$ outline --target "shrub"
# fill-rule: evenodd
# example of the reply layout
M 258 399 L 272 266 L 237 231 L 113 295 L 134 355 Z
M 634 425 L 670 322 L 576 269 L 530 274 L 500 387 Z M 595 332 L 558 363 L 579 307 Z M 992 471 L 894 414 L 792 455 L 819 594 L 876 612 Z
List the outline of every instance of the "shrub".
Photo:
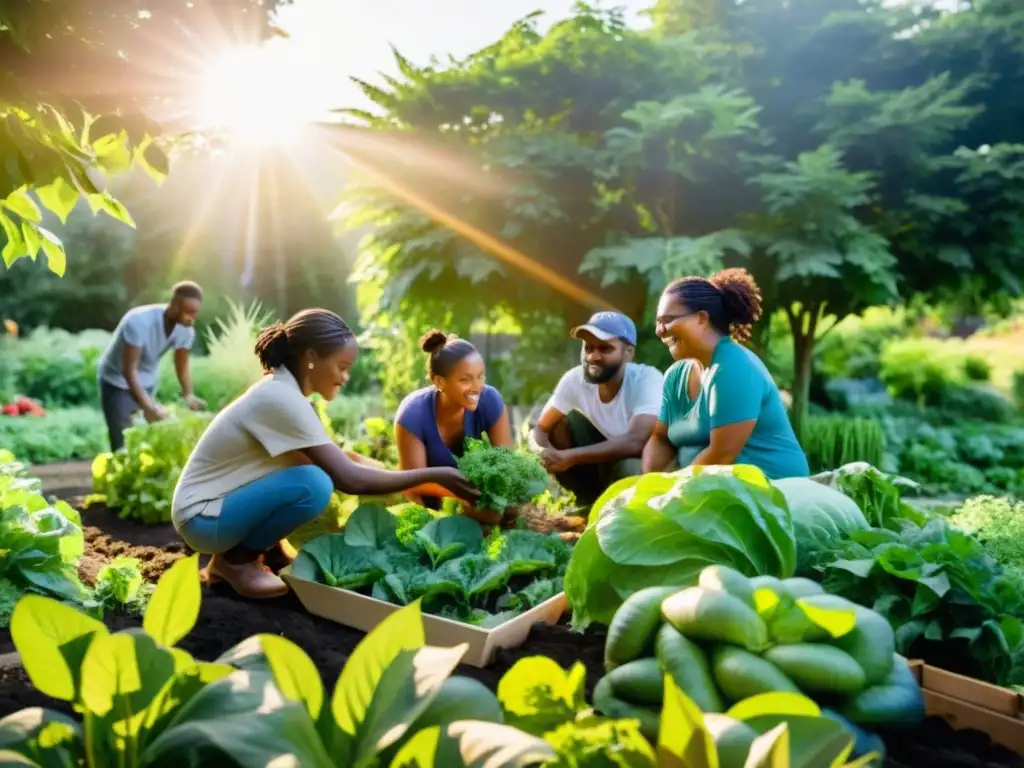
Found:
M 846 318 L 817 343 L 816 366 L 822 374 L 831 379 L 844 378 L 860 379 L 878 377 L 881 369 L 880 351 L 885 343 L 906 331 L 907 323 L 904 311 L 894 311 L 884 307 L 869 308 L 862 316 L 851 316 Z
M 893 397 L 913 401 L 921 405 L 938 405 L 946 391 L 966 384 L 965 363 L 966 356 L 960 343 L 931 338 L 908 338 L 891 341 L 884 347 L 881 357 L 880 377 Z
M 1014 403 L 1019 412 L 1024 413 L 1024 369 L 1013 372 L 1011 380 L 1011 391 Z
M 883 464 L 885 449 L 885 435 L 881 425 L 876 419 L 839 416 L 821 416 L 807 418 L 801 441 L 812 471 L 817 472 L 833 469 L 855 462 L 865 462 L 877 467 Z
M 964 373 L 969 380 L 977 382 L 986 382 L 990 380 L 992 371 L 992 367 L 988 360 L 981 356 L 968 354 L 964 361 Z
M 967 419 L 1001 423 L 1012 420 L 1016 414 L 1013 402 L 996 390 L 986 387 L 971 386 L 963 387 L 948 387 L 940 393 L 936 405 L 945 411 L 954 421 L 958 419 Z
M 90 405 L 98 403 L 97 367 L 100 357 L 110 341 L 112 334 L 101 330 L 89 330 L 74 334 L 64 330 L 41 327 L 33 330 L 28 336 L 17 341 L 13 348 L 16 388 L 19 393 L 41 401 L 48 408 L 67 406 Z

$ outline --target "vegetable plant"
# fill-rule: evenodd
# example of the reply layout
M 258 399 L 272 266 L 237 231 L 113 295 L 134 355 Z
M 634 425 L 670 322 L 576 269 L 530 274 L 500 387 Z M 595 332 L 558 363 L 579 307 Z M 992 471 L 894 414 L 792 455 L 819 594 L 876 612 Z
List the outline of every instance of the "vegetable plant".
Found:
M 92 468 L 94 493 L 109 506 L 117 509 L 120 517 L 137 519 L 144 523 L 155 524 L 169 522 L 171 518 L 171 502 L 175 485 L 193 448 L 212 419 L 212 414 L 181 412 L 164 421 L 131 427 L 125 433 L 125 446 L 117 452 L 100 454 L 95 458 Z
M 291 567 L 292 576 L 366 594 L 402 606 L 421 599 L 424 611 L 483 627 L 494 627 L 560 593 L 571 550 L 556 534 L 545 535 L 526 530 L 493 531 L 486 539 L 479 524 L 463 515 L 435 516 L 414 504 L 403 504 L 397 515 L 377 504 L 364 503 L 352 513 L 343 532 L 320 536 L 305 544 Z
M 747 575 L 792 576 L 797 561 L 793 525 L 784 495 L 755 466 L 743 465 L 712 467 L 690 467 L 674 473 L 652 473 L 624 479 L 612 485 L 591 509 L 590 525 L 576 544 L 566 576 L 566 594 L 572 608 L 574 626 L 582 629 L 593 622 L 608 624 L 623 601 L 633 593 L 650 586 L 683 586 L 694 584 L 703 567 L 717 563 L 726 564 Z
M 492 445 L 486 440 L 467 438 L 464 455 L 458 459 L 458 467 L 463 473 L 480 491 L 481 495 L 477 504 L 479 508 L 502 512 L 509 508 L 528 502 L 545 491 L 549 481 L 549 476 L 536 457 L 521 449 L 514 450 Z
M 906 664 L 895 653 L 894 630 L 880 614 L 837 596 L 826 594 L 818 584 L 802 578 L 779 579 L 769 576 L 749 578 L 726 566 L 710 566 L 701 572 L 697 586 L 683 588 L 651 587 L 633 594 L 616 613 L 608 630 L 605 658 L 607 674 L 595 685 L 594 706 L 608 716 L 637 718 L 644 733 L 654 739 L 659 727 L 658 711 L 669 704 L 663 679 L 671 680 L 703 712 L 717 714 L 733 712 L 751 697 L 800 694 L 826 702 L 833 708 L 824 714 L 857 732 L 858 727 L 912 727 L 924 718 L 923 694 Z M 746 733 L 748 747 L 755 734 Z

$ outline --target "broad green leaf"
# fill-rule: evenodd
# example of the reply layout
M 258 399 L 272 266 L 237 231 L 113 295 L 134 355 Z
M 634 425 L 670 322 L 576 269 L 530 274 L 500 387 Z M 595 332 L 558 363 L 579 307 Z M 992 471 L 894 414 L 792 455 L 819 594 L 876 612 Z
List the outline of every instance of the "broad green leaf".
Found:
M 521 768 L 545 763 L 555 756 L 553 748 L 544 741 L 509 726 L 479 721 L 458 721 L 443 727 L 432 727 L 419 732 L 405 744 L 390 764 L 391 768 L 447 768 L 458 766 L 469 768 L 490 768 L 495 765 L 504 768 Z
M 90 205 L 93 209 L 94 213 L 104 212 L 116 220 L 135 228 L 136 224 L 127 209 L 117 200 L 110 195 L 109 192 L 104 191 L 100 193 L 89 195 L 87 199 Z
M 169 647 L 175 645 L 192 630 L 199 616 L 201 599 L 201 588 L 198 567 L 198 553 L 176 562 L 161 576 L 149 602 L 143 621 L 143 627 L 157 642 Z
M 147 172 L 152 177 L 158 182 L 162 182 L 169 173 L 169 161 L 167 155 L 154 141 L 150 140 L 142 147 L 136 150 L 136 157 L 142 160 L 141 164 Z
M 377 550 L 382 549 L 388 544 L 396 541 L 397 518 L 381 504 L 365 503 L 359 506 L 348 519 L 344 528 L 344 542 L 350 546 L 361 547 L 369 547 Z
M 129 735 L 133 735 L 141 723 L 135 722 L 139 714 L 145 711 L 175 673 L 175 658 L 168 650 L 157 645 L 153 638 L 139 631 L 114 634 L 97 639 L 89 649 L 82 666 L 82 701 L 91 713 L 101 716 L 111 715 L 116 722 L 132 722 L 127 728 Z
M 758 717 L 745 718 L 745 722 L 761 734 L 773 733 L 784 727 L 786 731 L 786 748 L 788 752 L 788 760 L 783 764 L 784 768 L 814 768 L 833 765 L 837 760 L 845 761 L 851 752 L 854 744 L 854 735 L 838 721 L 829 717 L 794 714 L 780 712 Z
M 697 706 L 679 687 L 670 674 L 664 674 L 664 700 L 659 727 L 658 746 L 659 766 L 666 768 L 719 768 L 718 753 L 711 734 L 704 725 L 702 712 Z
M 230 675 L 204 687 L 182 707 L 160 735 L 146 747 L 138 765 L 169 764 L 199 747 L 215 748 L 243 768 L 265 768 L 279 765 L 306 768 L 334 768 L 335 763 L 326 753 L 305 707 L 282 696 L 268 672 L 236 671 Z
M 36 225 L 28 221 L 23 221 L 21 226 L 22 234 L 24 240 L 26 253 L 29 257 L 34 259 L 38 253 L 42 243 L 39 231 Z
M 355 749 L 351 761 L 357 765 L 369 764 L 380 751 L 392 745 L 406 734 L 408 728 L 427 707 L 456 667 L 469 646 L 464 643 L 452 648 L 425 647 L 401 651 L 382 674 L 362 721 L 357 727 Z
M 417 649 L 424 646 L 425 639 L 420 602 L 417 601 L 396 611 L 387 617 L 362 639 L 351 654 L 336 683 L 332 698 L 331 710 L 337 724 L 342 731 L 354 736 L 372 702 L 377 687 L 385 671 L 402 651 Z
M 12 211 L 22 218 L 35 223 L 39 223 L 42 219 L 42 215 L 38 207 L 28 194 L 24 187 L 11 193 L 2 204 L 8 209 Z
M 41 768 L 64 768 L 79 764 L 82 758 L 82 747 L 79 726 L 73 719 L 61 713 L 38 707 L 29 707 L 0 719 L 0 764 L 22 764 L 37 765 Z M 15 753 L 21 754 L 29 762 L 23 763 L 5 763 L 3 756 Z
M 51 598 L 29 594 L 19 600 L 12 613 L 10 626 L 12 638 L 34 687 L 43 694 L 66 701 L 77 701 L 82 678 L 82 665 L 90 646 L 96 639 L 108 636 L 108 630 L 103 624 Z
M 289 699 L 304 703 L 312 719 L 316 720 L 319 716 L 324 699 L 324 691 L 318 670 L 307 654 L 295 644 L 283 637 L 265 633 L 250 637 L 221 655 L 218 660 L 220 665 L 231 665 L 240 669 L 265 669 L 271 672 L 279 690 Z
M 815 717 L 821 715 L 821 710 L 813 700 L 803 695 L 784 692 L 772 692 L 749 697 L 737 703 L 725 713 L 727 717 L 742 721 L 766 715 L 777 715 L 781 716 L 792 715 Z
M 67 183 L 62 177 L 58 177 L 51 184 L 37 189 L 36 193 L 43 205 L 56 215 L 62 223 L 66 223 L 68 216 L 79 199 L 79 192 L 74 186 Z
M 509 724 L 539 736 L 563 723 L 570 721 L 586 707 L 584 692 L 586 669 L 579 661 L 567 672 L 549 657 L 535 656 L 518 660 L 502 677 L 497 687 L 497 697 L 505 712 Z
M 26 251 L 20 228 L 5 212 L 0 211 L 0 224 L 6 236 L 6 242 L 2 251 L 2 259 L 6 266 L 10 267 L 17 259 L 25 255 Z

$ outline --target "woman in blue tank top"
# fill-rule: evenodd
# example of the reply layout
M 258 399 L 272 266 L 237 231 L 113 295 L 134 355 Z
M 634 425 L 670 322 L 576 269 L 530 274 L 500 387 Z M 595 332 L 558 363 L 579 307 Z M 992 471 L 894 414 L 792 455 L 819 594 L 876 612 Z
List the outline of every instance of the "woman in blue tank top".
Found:
M 677 362 L 666 372 L 660 417 L 643 455 L 644 472 L 664 471 L 670 466 L 748 464 L 759 467 L 769 479 L 809 476 L 808 460 L 797 440 L 775 382 L 763 362 L 752 351 L 731 339 L 748 340 L 752 324 L 760 318 L 762 310 L 761 292 L 746 269 L 726 269 L 709 278 L 687 277 L 670 284 L 660 298 L 655 330 Z
M 419 345 L 429 356 L 428 371 L 432 384 L 410 394 L 399 405 L 395 422 L 395 436 L 401 469 L 436 467 L 457 467 L 457 457 L 462 455 L 466 438 L 481 439 L 485 434 L 492 445 L 511 448 L 513 443 L 508 411 L 499 392 L 485 383 L 485 364 L 483 358 L 470 342 L 434 329 L 423 336 Z M 451 496 L 449 492 L 439 486 L 419 486 L 408 493 L 409 498 L 426 506 L 439 507 L 441 496 Z

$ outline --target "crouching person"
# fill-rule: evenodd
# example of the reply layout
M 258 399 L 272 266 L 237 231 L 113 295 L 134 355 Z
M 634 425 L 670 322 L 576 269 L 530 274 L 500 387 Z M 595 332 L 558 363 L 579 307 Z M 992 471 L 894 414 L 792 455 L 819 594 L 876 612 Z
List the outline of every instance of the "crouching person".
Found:
M 625 315 L 615 312 L 601 312 L 594 315 L 587 324 L 573 329 L 571 336 L 582 341 L 581 365 L 564 374 L 530 434 L 530 445 L 540 456 L 545 466 L 564 488 L 573 492 L 581 505 L 589 508 L 614 481 L 641 473 L 641 455 L 658 419 L 664 376 L 655 368 L 633 362 L 637 338 L 635 324 Z
M 330 438 L 308 397 L 317 392 L 328 401 L 336 397 L 359 353 L 354 334 L 342 319 L 328 310 L 310 309 L 262 331 L 254 349 L 267 375 L 216 415 L 194 449 L 177 483 L 172 504 L 172 522 L 190 548 L 212 556 L 203 576 L 210 582 L 224 581 L 245 598 L 271 598 L 287 593 L 287 585 L 264 565 L 264 553 L 276 547 L 289 554 L 283 540 L 302 525 L 322 514 L 335 490 L 352 495 L 388 495 L 433 482 L 461 498 L 474 502 L 480 495 L 454 467 L 438 467 L 392 472 L 352 461 Z

